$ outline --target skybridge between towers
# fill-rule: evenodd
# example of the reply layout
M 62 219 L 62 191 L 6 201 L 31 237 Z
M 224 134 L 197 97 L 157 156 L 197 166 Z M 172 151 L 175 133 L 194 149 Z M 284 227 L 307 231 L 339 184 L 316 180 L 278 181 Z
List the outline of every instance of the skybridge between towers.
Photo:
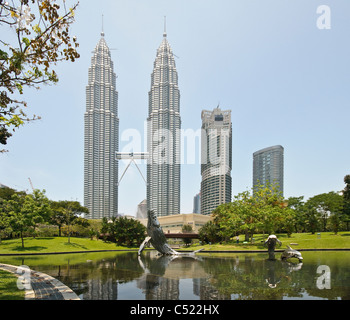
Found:
M 143 179 L 146 185 L 147 185 L 147 182 L 142 173 L 135 160 L 148 160 L 149 158 L 149 153 L 147 152 L 116 152 L 115 154 L 115 158 L 117 161 L 122 160 L 130 160 L 121 177 L 119 181 L 118 182 L 118 187 L 120 183 L 126 172 L 131 164 L 132 163 L 134 163 Z

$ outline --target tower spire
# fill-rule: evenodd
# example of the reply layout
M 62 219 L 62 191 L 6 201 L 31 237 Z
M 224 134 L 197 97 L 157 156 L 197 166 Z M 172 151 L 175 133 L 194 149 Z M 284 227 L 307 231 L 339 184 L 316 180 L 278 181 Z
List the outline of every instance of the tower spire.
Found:
M 104 16 L 102 13 L 102 30 L 101 35 L 103 38 L 105 34 L 104 33 Z
M 167 36 L 166 27 L 166 16 L 164 16 L 164 31 L 163 36 L 166 37 Z

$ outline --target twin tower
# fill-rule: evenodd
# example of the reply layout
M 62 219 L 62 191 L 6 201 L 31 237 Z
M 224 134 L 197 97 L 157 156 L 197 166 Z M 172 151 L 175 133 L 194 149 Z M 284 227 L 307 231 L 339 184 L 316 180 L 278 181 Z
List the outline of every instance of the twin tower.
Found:
M 96 219 L 118 215 L 118 162 L 115 157 L 119 149 L 118 93 L 116 89 L 116 78 L 110 52 L 102 31 L 101 38 L 93 53 L 88 75 L 88 84 L 86 88 L 86 111 L 84 115 L 84 204 L 89 210 L 90 214 L 89 218 Z M 179 134 L 181 126 L 180 109 L 180 94 L 178 86 L 178 77 L 173 52 L 167 40 L 167 34 L 164 32 L 162 42 L 158 49 L 151 78 L 151 88 L 149 92 L 149 100 L 147 150 L 145 154 L 147 158 L 147 209 L 154 209 L 158 216 L 180 214 L 180 138 Z

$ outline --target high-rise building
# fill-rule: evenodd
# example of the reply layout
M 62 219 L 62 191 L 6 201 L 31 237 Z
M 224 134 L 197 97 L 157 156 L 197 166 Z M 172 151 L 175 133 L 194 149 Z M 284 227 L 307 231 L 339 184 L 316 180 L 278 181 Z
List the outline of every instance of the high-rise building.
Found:
M 211 111 L 203 110 L 201 115 L 202 119 L 201 157 L 201 173 L 202 177 L 201 186 L 201 213 L 206 215 L 210 214 L 220 205 L 224 203 L 231 202 L 232 188 L 232 180 L 231 176 L 232 164 L 232 133 L 231 110 L 224 111 L 218 107 Z
M 180 214 L 180 130 L 181 126 L 180 111 L 180 94 L 178 86 L 178 77 L 173 52 L 167 40 L 167 35 L 165 31 L 163 37 L 163 41 L 158 49 L 151 78 L 151 88 L 149 93 L 148 136 L 147 191 L 147 206 L 148 210 L 155 210 L 158 216 L 163 216 L 176 214 Z
M 113 63 L 111 59 L 110 51 L 106 43 L 103 31 L 101 37 L 93 53 L 88 75 L 88 84 L 86 88 L 86 111 L 84 117 L 85 128 L 84 137 L 84 205 L 88 208 L 90 213 L 89 218 L 96 219 L 107 217 L 116 216 L 118 212 L 118 163 L 115 159 L 115 152 L 118 151 L 118 134 L 119 130 L 118 107 L 118 94 L 116 90 L 116 76 L 113 70 Z
M 139 219 L 147 219 L 147 200 L 145 199 L 141 202 L 140 202 L 137 208 L 136 218 Z
M 198 194 L 194 196 L 193 203 L 193 213 L 195 213 L 200 214 L 201 210 L 200 212 L 200 193 L 198 193 Z
M 253 154 L 253 188 L 259 184 L 266 186 L 267 184 L 274 185 L 281 193 L 283 196 L 284 180 L 284 148 L 280 145 L 265 148 L 254 153 Z

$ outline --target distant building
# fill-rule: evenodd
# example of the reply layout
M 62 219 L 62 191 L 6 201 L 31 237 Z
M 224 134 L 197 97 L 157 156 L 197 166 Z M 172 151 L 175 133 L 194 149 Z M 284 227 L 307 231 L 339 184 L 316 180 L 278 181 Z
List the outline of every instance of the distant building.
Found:
M 231 176 L 232 164 L 232 133 L 231 110 L 222 110 L 218 107 L 212 111 L 202 110 L 202 127 L 201 150 L 201 173 L 202 177 L 201 184 L 201 214 L 208 215 L 221 204 L 231 202 L 232 188 L 232 180 Z
M 84 206 L 89 209 L 89 217 L 93 219 L 109 218 L 118 214 L 118 163 L 115 159 L 115 152 L 118 151 L 118 134 L 119 130 L 118 107 L 118 94 L 116 90 L 116 75 L 113 70 L 113 63 L 111 59 L 111 55 L 102 31 L 101 38 L 93 53 L 88 75 L 88 84 L 86 88 L 86 111 L 84 115 L 84 127 L 85 125 L 84 142 Z
M 147 201 L 146 199 L 144 200 L 138 205 L 137 209 L 136 218 L 139 219 L 147 219 Z
M 212 219 L 211 215 L 206 215 L 191 213 L 188 214 L 180 214 L 176 215 L 162 216 L 158 217 L 158 220 L 162 228 L 164 233 L 181 233 L 183 225 L 187 224 L 192 226 L 193 233 L 198 233 L 199 229 L 205 224 Z M 143 225 L 147 226 L 147 219 L 138 219 Z
M 193 208 L 193 213 L 195 213 L 200 214 L 201 213 L 200 208 L 200 193 L 198 193 L 195 197 L 194 195 Z
M 253 154 L 253 189 L 256 185 L 260 184 L 264 186 L 268 184 L 276 186 L 283 196 L 284 186 L 284 148 L 280 145 L 265 148 L 254 153 Z

